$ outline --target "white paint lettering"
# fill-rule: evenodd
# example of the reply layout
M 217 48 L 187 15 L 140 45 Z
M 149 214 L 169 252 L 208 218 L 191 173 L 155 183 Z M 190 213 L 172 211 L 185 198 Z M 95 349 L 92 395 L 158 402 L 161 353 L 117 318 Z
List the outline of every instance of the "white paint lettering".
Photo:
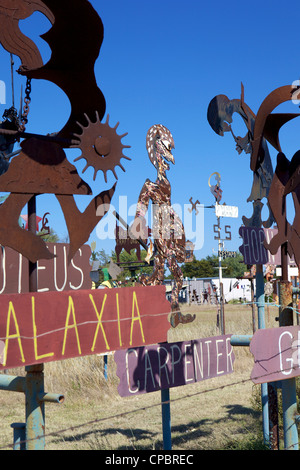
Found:
M 290 369 L 287 369 L 286 365 L 284 363 L 283 365 L 283 360 L 282 353 L 285 348 L 282 349 L 282 338 L 286 335 L 290 336 L 290 338 L 292 338 L 292 334 L 288 331 L 286 331 L 282 333 L 279 338 L 279 350 L 280 366 L 281 372 L 285 375 L 290 375 L 292 371 L 293 367 L 293 359 L 291 358 L 286 358 L 286 363 L 289 363 L 290 365 Z

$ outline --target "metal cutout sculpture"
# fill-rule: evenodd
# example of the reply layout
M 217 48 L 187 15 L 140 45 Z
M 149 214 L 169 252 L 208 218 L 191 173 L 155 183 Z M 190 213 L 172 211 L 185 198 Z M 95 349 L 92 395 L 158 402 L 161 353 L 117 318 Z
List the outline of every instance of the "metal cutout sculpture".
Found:
M 152 234 L 154 239 L 154 269 L 152 274 L 148 277 L 144 275 L 140 276 L 139 280 L 144 285 L 158 285 L 163 283 L 164 277 L 164 267 L 166 262 L 175 279 L 175 283 L 172 290 L 171 301 L 172 314 L 170 320 L 171 326 L 175 327 L 180 323 L 189 323 L 195 319 L 195 315 L 183 315 L 180 311 L 178 300 L 178 296 L 183 283 L 183 275 L 178 263 L 185 262 L 185 254 L 186 244 L 184 228 L 180 219 L 171 206 L 171 186 L 165 172 L 170 168 L 168 162 L 175 164 L 174 157 L 171 150 L 175 147 L 173 137 L 169 130 L 164 126 L 160 124 L 152 126 L 148 131 L 146 138 L 146 146 L 149 158 L 151 162 L 157 170 L 157 178 L 154 183 L 148 179 L 145 182 L 140 193 L 138 200 L 135 218 L 135 226 L 138 226 L 137 220 L 140 219 L 140 226 L 144 225 L 144 218 L 148 210 L 150 199 L 154 205 Z
M 251 168 L 254 169 L 263 162 L 265 157 L 262 142 L 264 135 L 268 137 L 278 152 L 275 172 L 270 189 L 268 200 L 277 225 L 278 231 L 268 244 L 265 240 L 265 247 L 274 255 L 282 245 L 286 243 L 288 256 L 293 257 L 299 269 L 300 265 L 300 179 L 299 175 L 300 171 L 300 151 L 296 152 L 290 162 L 282 151 L 279 139 L 279 131 L 283 125 L 300 114 L 296 113 L 271 113 L 275 108 L 284 102 L 292 100 L 295 89 L 292 85 L 279 87 L 269 94 L 260 106 L 255 123 L 253 139 L 253 151 L 251 157 Z M 286 198 L 291 192 L 295 210 L 295 216 L 292 225 L 287 221 L 286 214 Z
M 94 65 L 99 53 L 103 38 L 103 25 L 101 19 L 88 0 L 64 0 L 59 2 L 55 0 L 0 0 L 0 42 L 7 51 L 17 55 L 21 61 L 19 73 L 27 77 L 26 110 L 23 114 L 22 124 L 18 131 L 0 129 L 0 133 L 15 139 L 24 137 L 19 155 L 14 157 L 5 173 L 0 176 L 0 191 L 9 192 L 9 196 L 0 207 L 0 245 L 9 246 L 24 255 L 33 263 L 39 259 L 52 257 L 44 242 L 34 234 L 21 229 L 17 222 L 21 210 L 35 194 L 52 193 L 57 197 L 64 214 L 70 238 L 69 261 L 78 249 L 85 243 L 94 227 L 108 211 L 116 186 L 95 196 L 83 213 L 79 212 L 73 194 L 92 195 L 91 187 L 78 175 L 76 168 L 67 159 L 63 148 L 81 148 L 82 154 L 76 160 L 85 158 L 87 162 L 83 172 L 90 166 L 94 168 L 94 181 L 98 171 L 102 171 L 107 183 L 107 171 L 111 170 L 117 180 L 116 165 L 125 171 L 120 162 L 121 158 L 130 159 L 123 154 L 123 149 L 129 147 L 122 144 L 121 140 L 126 134 L 119 136 L 116 131 L 118 125 L 110 128 L 108 116 L 105 123 L 101 122 L 106 110 L 105 98 L 97 85 L 94 73 Z M 69 99 L 71 106 L 71 111 L 68 121 L 59 132 L 44 136 L 24 132 L 27 119 L 31 79 L 42 79 L 50 81 L 63 90 Z M 45 34 L 41 36 L 50 46 L 52 53 L 48 62 L 44 65 L 37 46 L 19 30 L 19 19 L 28 18 L 34 11 L 40 11 L 48 18 L 52 25 L 51 29 Z
M 241 99 L 230 99 L 225 95 L 218 95 L 213 98 L 209 104 L 207 112 L 207 118 L 210 125 L 215 132 L 220 136 L 224 136 L 224 132 L 231 132 L 236 144 L 236 150 L 240 155 L 243 151 L 247 154 L 252 154 L 252 144 L 254 136 L 254 128 L 256 116 L 244 100 L 244 88 L 242 84 Z M 261 226 L 262 223 L 266 229 L 275 221 L 270 210 L 268 221 L 261 222 L 261 213 L 263 206 L 262 199 L 268 197 L 269 191 L 273 176 L 273 169 L 267 143 L 270 137 L 270 135 L 261 139 L 261 147 L 264 153 L 264 157 L 254 169 L 251 162 L 251 168 L 253 172 L 253 185 L 249 196 L 247 202 L 253 201 L 253 216 L 249 219 L 243 216 L 243 222 L 245 226 Z M 232 130 L 233 114 L 235 113 L 239 114 L 243 120 L 248 131 L 244 137 L 235 136 Z

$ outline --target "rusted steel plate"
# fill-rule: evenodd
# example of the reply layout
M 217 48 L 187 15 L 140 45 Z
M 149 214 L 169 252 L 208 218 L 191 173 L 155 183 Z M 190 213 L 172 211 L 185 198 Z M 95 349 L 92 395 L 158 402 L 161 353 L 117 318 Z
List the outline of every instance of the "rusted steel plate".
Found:
M 86 195 L 92 195 L 91 187 L 78 175 L 76 167 L 69 162 L 64 151 L 58 143 L 46 142 L 38 139 L 32 138 L 22 142 L 20 154 L 13 158 L 7 171 L 0 177 L 0 190 L 4 192 L 35 194 L 41 194 L 45 193 L 71 195 L 73 194 Z
M 239 250 L 242 254 L 244 258 L 244 263 L 249 265 L 258 264 L 266 264 L 268 260 L 268 253 L 264 245 L 264 231 L 262 228 L 254 227 L 243 227 L 245 226 L 239 228 L 239 233 L 243 240 L 243 245 L 239 247 Z
M 294 377 L 300 376 L 300 355 L 299 351 L 300 330 L 300 326 L 291 326 L 287 327 L 281 327 L 269 329 L 261 329 L 256 331 L 250 343 L 250 350 L 254 357 L 255 363 L 251 374 L 251 378 L 254 383 L 264 383 L 282 380 Z
M 234 355 L 232 347 L 230 343 L 230 335 L 227 335 L 183 342 L 167 343 L 116 351 L 114 356 L 117 367 L 117 374 L 120 379 L 118 390 L 120 396 L 128 396 L 157 391 L 163 389 L 175 387 L 197 382 L 208 379 L 225 375 L 233 372 Z
M 293 89 L 293 85 L 287 85 L 285 86 L 279 87 L 271 92 L 262 103 L 258 111 L 255 121 L 252 146 L 251 162 L 250 166 L 253 171 L 257 170 L 259 163 L 264 157 L 261 147 L 261 144 L 263 136 L 275 147 L 279 153 L 281 150 L 278 133 L 283 124 L 295 117 L 297 117 L 297 114 L 271 114 L 274 109 L 281 104 L 292 99 Z
M 155 286 L 151 287 L 134 287 L 110 289 L 36 293 L 5 295 L 0 296 L 0 350 L 2 354 L 0 361 L 0 369 L 10 368 L 60 360 L 70 358 L 114 351 L 123 348 L 135 347 L 167 340 L 167 332 L 170 327 L 168 316 L 170 312 L 170 303 L 165 299 L 165 286 Z

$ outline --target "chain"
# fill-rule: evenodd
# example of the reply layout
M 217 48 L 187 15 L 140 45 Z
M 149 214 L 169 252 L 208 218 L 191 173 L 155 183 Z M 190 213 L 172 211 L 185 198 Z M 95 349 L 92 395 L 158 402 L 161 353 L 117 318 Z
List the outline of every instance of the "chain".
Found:
M 30 95 L 31 91 L 31 79 L 27 78 L 25 92 L 25 96 L 24 101 L 25 105 L 24 106 L 19 129 L 20 132 L 24 132 L 25 131 L 25 127 L 28 122 L 28 118 L 27 117 L 29 113 L 29 105 L 31 101 Z

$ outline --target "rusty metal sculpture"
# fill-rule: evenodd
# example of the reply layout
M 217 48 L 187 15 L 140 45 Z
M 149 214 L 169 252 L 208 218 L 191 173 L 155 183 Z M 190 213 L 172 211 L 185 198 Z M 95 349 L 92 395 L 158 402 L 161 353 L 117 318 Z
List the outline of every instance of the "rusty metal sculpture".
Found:
M 42 258 L 52 258 L 51 254 L 42 240 L 34 235 L 20 229 L 17 222 L 20 211 L 33 196 L 44 193 L 52 193 L 57 197 L 65 217 L 70 238 L 69 261 L 81 245 L 87 241 L 91 231 L 106 213 L 116 186 L 95 196 L 83 213 L 77 209 L 73 194 L 92 195 L 91 187 L 78 174 L 76 169 L 67 159 L 63 148 L 81 148 L 82 154 L 76 160 L 83 158 L 88 162 L 83 171 L 89 166 L 94 167 L 94 181 L 98 171 L 102 171 L 107 183 L 107 171 L 111 170 L 116 178 L 115 166 L 119 166 L 125 171 L 120 162 L 121 158 L 130 159 L 123 154 L 124 146 L 120 140 L 127 134 L 121 136 L 116 133 L 117 125 L 110 128 L 108 116 L 105 123 L 101 122 L 106 110 L 105 98 L 97 85 L 94 73 L 94 65 L 99 53 L 103 38 L 103 25 L 101 19 L 88 0 L 66 0 L 59 2 L 55 0 L 0 0 L 0 42 L 6 50 L 19 56 L 21 63 L 19 73 L 27 77 L 26 109 L 19 130 L 0 130 L 0 133 L 13 138 L 24 138 L 19 155 L 13 158 L 7 170 L 0 178 L 0 190 L 12 193 L 0 207 L 0 244 L 9 246 L 24 255 L 33 263 Z M 46 136 L 24 133 L 27 119 L 31 79 L 42 79 L 50 81 L 62 89 L 70 100 L 71 112 L 68 120 L 61 130 Z M 44 65 L 37 46 L 19 30 L 19 20 L 29 17 L 35 11 L 41 11 L 50 21 L 53 27 L 41 37 L 48 42 L 52 52 L 50 60 Z
M 262 141 L 266 135 L 278 152 L 277 159 L 277 163 L 268 198 L 269 204 L 275 219 L 278 230 L 277 234 L 271 239 L 270 243 L 265 242 L 265 246 L 273 255 L 277 252 L 279 248 L 286 244 L 287 252 L 292 259 L 293 256 L 298 267 L 300 267 L 300 182 L 299 174 L 300 166 L 300 151 L 296 152 L 290 162 L 286 157 L 282 151 L 278 135 L 281 127 L 286 123 L 300 114 L 296 113 L 271 113 L 275 108 L 284 102 L 292 100 L 293 94 L 295 90 L 293 86 L 283 86 L 276 89 L 268 95 L 261 105 L 259 109 L 255 123 L 253 139 L 253 151 L 251 157 L 251 168 L 255 169 L 265 158 Z M 295 210 L 295 216 L 292 225 L 287 221 L 286 212 L 286 198 L 291 192 Z
M 143 219 L 147 213 L 150 199 L 154 206 L 152 233 L 154 240 L 154 268 L 153 272 L 149 277 L 142 275 L 139 279 L 143 285 L 155 285 L 162 284 L 164 276 L 165 261 L 174 277 L 175 283 L 172 291 L 171 302 L 172 312 L 170 320 L 171 326 L 175 327 L 180 323 L 187 323 L 195 320 L 195 315 L 185 315 L 181 314 L 178 301 L 178 297 L 183 281 L 183 275 L 178 263 L 185 262 L 185 249 L 186 245 L 184 228 L 180 219 L 171 206 L 171 186 L 166 174 L 169 169 L 168 162 L 175 163 L 172 151 L 174 147 L 174 142 L 171 132 L 164 126 L 160 124 L 152 126 L 148 131 L 146 138 L 146 146 L 149 158 L 151 162 L 155 167 L 157 171 L 157 178 L 155 183 L 147 179 L 144 184 L 140 193 L 137 205 L 135 220 L 140 219 L 143 226 Z
M 207 118 L 209 123 L 212 128 L 218 135 L 223 136 L 225 132 L 231 132 L 236 144 L 236 149 L 239 154 L 243 152 L 251 155 L 255 121 L 256 117 L 254 113 L 244 101 L 244 89 L 242 84 L 241 98 L 229 100 L 228 96 L 222 95 L 218 95 L 213 98 L 209 104 L 207 114 Z M 269 191 L 273 176 L 273 169 L 267 143 L 269 135 L 261 140 L 261 144 L 264 154 L 264 158 L 254 169 L 251 162 L 251 168 L 253 172 L 253 185 L 249 196 L 247 202 L 253 201 L 253 216 L 249 219 L 243 217 L 244 226 L 261 226 L 262 223 L 265 228 L 270 227 L 274 221 L 271 211 L 268 220 L 263 222 L 261 220 L 261 213 L 263 205 L 261 200 L 268 197 Z M 232 130 L 233 114 L 235 113 L 239 114 L 243 120 L 248 131 L 244 137 L 235 136 Z

